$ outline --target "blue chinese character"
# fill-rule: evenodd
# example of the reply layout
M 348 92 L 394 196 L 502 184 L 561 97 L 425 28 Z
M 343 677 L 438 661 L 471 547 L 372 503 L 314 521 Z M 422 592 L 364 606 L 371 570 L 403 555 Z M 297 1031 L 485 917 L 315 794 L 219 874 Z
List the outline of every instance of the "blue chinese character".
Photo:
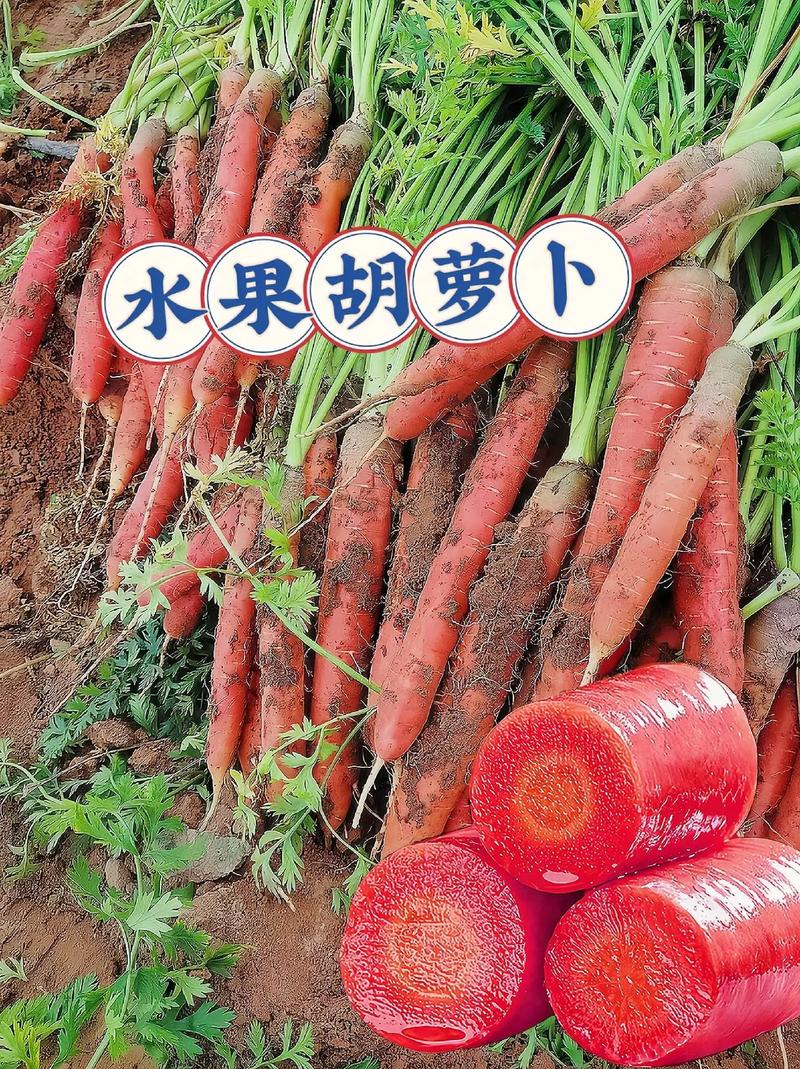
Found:
M 555 240 L 549 242 L 547 247 L 550 254 L 553 272 L 553 281 L 554 307 L 557 314 L 562 316 L 566 308 L 567 298 L 566 246 Z M 575 268 L 584 285 L 590 286 L 594 284 L 596 279 L 594 271 L 582 261 L 570 260 L 569 265 Z
M 295 312 L 283 306 L 288 305 L 295 306 L 303 304 L 300 295 L 289 287 L 292 272 L 289 264 L 278 258 L 267 262 L 250 266 L 234 263 L 237 296 L 233 298 L 221 298 L 219 303 L 225 308 L 240 308 L 239 312 L 220 329 L 225 330 L 239 324 L 252 314 L 253 318 L 248 325 L 260 336 L 268 329 L 271 314 L 286 328 L 292 328 L 310 315 L 307 311 Z
M 440 292 L 444 295 L 453 290 L 453 295 L 440 308 L 441 313 L 456 305 L 462 310 L 449 319 L 440 321 L 439 326 L 446 326 L 462 322 L 480 313 L 491 301 L 504 276 L 503 259 L 502 251 L 484 247 L 479 241 L 471 243 L 471 252 L 464 254 L 454 249 L 448 250 L 447 256 L 433 259 L 436 264 L 451 266 L 452 270 L 435 272 Z
M 326 276 L 326 281 L 333 286 L 341 286 L 341 292 L 329 294 L 336 322 L 341 325 L 347 317 L 355 316 L 359 317 L 349 325 L 349 329 L 354 329 L 366 321 L 382 303 L 399 327 L 408 319 L 409 306 L 406 276 L 406 260 L 397 253 L 390 252 L 374 261 L 368 262 L 367 268 L 356 268 L 354 256 L 346 253 L 341 254 L 342 275 Z M 368 282 L 367 289 L 357 288 L 355 282 Z
M 171 312 L 181 323 L 185 324 L 204 314 L 205 310 L 186 307 L 171 299 L 177 294 L 186 290 L 190 284 L 185 275 L 179 273 L 175 283 L 168 291 L 164 289 L 165 276 L 158 268 L 148 268 L 147 273 L 150 283 L 150 289 L 144 288 L 136 292 L 123 295 L 126 301 L 137 304 L 128 319 L 119 326 L 118 330 L 122 330 L 141 316 L 148 308 L 152 308 L 152 322 L 145 328 L 158 340 L 163 340 L 167 332 L 167 311 Z

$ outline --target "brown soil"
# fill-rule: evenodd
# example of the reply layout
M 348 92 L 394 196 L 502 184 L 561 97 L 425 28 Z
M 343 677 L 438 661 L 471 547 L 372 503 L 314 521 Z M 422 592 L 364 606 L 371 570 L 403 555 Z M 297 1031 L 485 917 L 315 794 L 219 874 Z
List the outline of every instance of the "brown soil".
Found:
M 69 331 L 57 316 L 34 368 L 16 401 L 0 414 L 0 674 L 16 666 L 21 669 L 0 679 L 0 725 L 24 755 L 73 674 L 71 661 L 48 656 L 79 631 L 94 593 L 90 582 L 59 607 L 55 602 L 65 592 L 89 536 L 76 537 L 71 530 L 80 414 L 66 387 L 66 359 L 71 343 Z M 338 1069 L 369 1054 L 376 1055 L 383 1069 L 485 1069 L 510 1065 L 508 1056 L 477 1052 L 431 1058 L 410 1054 L 376 1040 L 348 1009 L 338 977 L 337 954 L 341 922 L 330 909 L 331 893 L 348 864 L 341 856 L 314 846 L 309 849 L 307 878 L 291 909 L 257 890 L 248 876 L 199 887 L 193 919 L 220 938 L 243 943 L 249 948 L 231 980 L 220 985 L 219 1000 L 235 1009 L 240 1033 L 255 1016 L 277 1033 L 287 1016 L 313 1024 L 320 1069 Z M 23 956 L 29 980 L 24 993 L 55 991 L 78 976 L 93 972 L 107 982 L 120 966 L 121 954 L 113 932 L 92 923 L 74 906 L 64 888 L 64 866 L 58 858 L 47 861 L 34 878 L 18 883 L 5 882 L 0 891 L 0 956 Z M 47 69 L 36 78 L 38 87 L 92 117 L 102 113 L 122 84 L 129 62 L 141 40 L 139 32 L 125 36 L 102 54 L 79 58 L 65 68 Z M 47 193 L 57 187 L 66 168 L 65 161 L 33 158 L 13 142 L 0 150 L 0 203 L 39 211 L 47 205 Z M 14 22 L 44 30 L 46 44 L 54 46 L 93 34 L 86 23 L 112 6 L 105 0 L 55 6 L 50 0 L 16 0 Z M 52 126 L 60 137 L 76 136 L 80 126 L 39 105 L 14 117 L 20 124 Z M 12 812 L 0 809 L 0 867 L 13 861 L 8 845 L 20 839 Z M 776 1037 L 765 1037 L 759 1044 L 765 1069 L 780 1069 L 784 1065 Z M 753 1062 L 738 1055 L 704 1060 L 703 1069 L 751 1069 Z M 19 219 L 0 207 L 0 241 L 3 245 L 18 231 Z M 790 1066 L 800 1065 L 800 1030 L 786 1030 Z M 99 426 L 90 419 L 86 439 L 90 458 L 99 448 Z M 115 1064 L 125 1069 L 143 1069 L 148 1060 L 135 1053 Z M 9 984 L 0 989 L 3 1004 L 21 993 L 20 986 Z M 534 1069 L 551 1069 L 549 1059 L 538 1057 Z M 25 664 L 43 654 L 41 663 Z

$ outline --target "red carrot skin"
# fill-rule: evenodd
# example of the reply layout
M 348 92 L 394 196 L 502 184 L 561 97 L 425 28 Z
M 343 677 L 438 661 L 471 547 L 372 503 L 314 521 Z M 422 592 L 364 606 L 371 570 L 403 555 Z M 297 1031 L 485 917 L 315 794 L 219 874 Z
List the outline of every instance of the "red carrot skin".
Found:
M 458 641 L 461 623 L 467 611 L 470 588 L 485 564 L 497 525 L 508 518 L 557 401 L 566 387 L 574 348 L 562 342 L 546 339 L 527 357 L 503 405 L 488 426 L 481 445 L 470 468 L 446 534 L 432 564 L 425 585 L 403 641 L 387 673 L 385 685 L 377 700 L 374 730 L 374 750 L 383 761 L 395 760 L 404 754 L 424 726 L 450 656 Z
M 260 160 L 260 148 L 265 119 L 281 92 L 281 83 L 273 71 L 264 69 L 254 72 L 228 116 L 214 181 L 207 195 L 197 227 L 195 248 L 211 260 L 227 245 L 243 237 L 247 229 Z M 176 429 L 187 419 L 193 409 L 192 378 L 208 352 L 214 345 L 213 339 L 203 352 L 176 365 L 171 370 L 165 400 L 165 411 L 170 413 L 166 434 L 171 426 Z
M 256 606 L 252 596 L 252 584 L 248 578 L 234 574 L 226 576 L 223 599 L 216 628 L 210 688 L 209 726 L 206 749 L 206 762 L 212 781 L 213 793 L 212 810 L 216 804 L 224 779 L 236 756 L 249 696 L 248 684 L 254 659 Z M 261 493 L 254 488 L 249 488 L 242 497 L 237 527 L 231 544 L 236 556 L 246 558 L 257 538 L 261 514 Z
M 198 164 L 201 198 L 204 202 L 213 184 L 216 174 L 230 114 L 248 82 L 248 74 L 244 63 L 234 60 L 220 72 L 218 84 L 215 117 L 200 153 Z
M 666 268 L 645 285 L 596 492 L 579 551 L 572 564 L 563 602 L 547 619 L 542 636 L 542 667 L 535 697 L 543 699 L 579 686 L 588 656 L 589 616 L 622 539 L 638 507 L 676 414 L 684 407 L 709 349 L 711 318 L 718 286 L 716 276 L 706 268 L 686 265 Z
M 800 854 L 789 846 L 751 839 L 730 841 L 715 852 L 625 878 L 588 894 L 567 912 L 557 926 L 545 956 L 545 980 L 555 1013 L 569 1035 L 592 1054 L 622 1065 L 661 1066 L 690 1063 L 728 1049 L 793 1020 L 800 1014 Z
M 147 441 L 151 417 L 151 412 L 140 364 L 138 362 L 132 366 L 124 398 L 111 456 L 107 502 L 111 504 L 124 492 L 143 463 L 147 454 Z
M 781 801 L 787 789 L 800 748 L 800 722 L 798 710 L 798 695 L 796 671 L 791 670 L 780 688 L 774 702 L 767 722 L 758 739 L 758 778 L 755 798 L 748 817 L 752 823 L 748 834 L 767 837 L 769 830 L 768 818 Z
M 171 175 L 167 175 L 162 181 L 156 192 L 154 207 L 156 215 L 164 235 L 167 238 L 173 238 L 175 221 L 173 199 L 173 188 Z
M 431 1053 L 472 1048 L 504 1039 L 545 1019 L 551 1013 L 543 983 L 543 956 L 555 924 L 572 900 L 567 896 L 543 895 L 522 886 L 497 867 L 485 853 L 475 830 L 465 829 L 431 842 L 408 847 L 378 864 L 361 882 L 349 910 L 339 958 L 345 991 L 355 1012 L 379 1035 L 405 1048 Z
M 757 143 L 708 169 L 672 192 L 662 200 L 647 207 L 618 229 L 631 255 L 634 282 L 638 282 L 677 259 L 720 225 L 759 201 L 776 187 L 782 177 L 782 164 L 779 149 L 770 143 Z M 511 361 L 540 337 L 540 331 L 523 318 L 502 337 L 478 346 L 456 346 L 442 342 L 435 344 L 421 357 L 413 361 L 391 384 L 388 395 L 392 397 L 409 396 L 463 374 L 472 368 L 486 368 Z M 430 410 L 429 414 L 433 419 L 440 414 Z
M 645 491 L 638 512 L 630 524 L 592 611 L 590 634 L 590 653 L 587 677 L 593 678 L 601 661 L 618 647 L 632 631 L 679 547 L 708 482 L 723 442 L 735 428 L 736 413 L 752 369 L 750 352 L 730 343 L 712 353 L 699 383 L 672 430 Z
M 743 636 L 744 628 L 740 605 L 739 577 L 741 569 L 740 522 L 738 503 L 738 453 L 735 432 L 731 432 L 723 444 L 691 528 L 689 546 L 678 555 L 674 587 L 675 612 L 682 632 L 683 659 L 708 670 L 737 694 L 741 694 L 744 670 Z M 737 298 L 732 288 L 720 283 L 712 327 L 711 351 L 726 343 L 732 334 Z
M 223 458 L 230 449 L 239 447 L 247 440 L 253 425 L 253 403 L 247 403 L 238 419 L 237 398 L 229 394 L 224 394 L 211 405 L 204 408 L 200 413 L 195 424 L 192 439 L 198 468 L 205 474 L 211 473 L 215 467 L 213 457 Z
M 247 703 L 238 749 L 238 761 L 240 769 L 245 776 L 249 776 L 256 766 L 260 756 L 260 740 L 261 736 L 260 713 L 261 700 L 260 695 L 260 674 L 258 669 L 254 667 L 249 684 Z
M 385 440 L 364 463 L 365 459 L 380 437 L 380 420 L 365 418 L 349 427 L 342 442 L 336 491 L 330 509 L 326 554 L 319 602 L 317 643 L 363 674 L 368 667 L 377 625 L 391 533 L 393 500 L 397 487 L 400 458 L 396 444 Z M 356 712 L 364 706 L 364 688 L 324 657 L 316 655 L 311 702 L 311 719 L 316 726 Z M 326 787 L 326 816 L 333 829 L 341 827 L 351 803 L 356 774 L 357 746 L 354 742 L 314 768 L 315 778 L 321 783 L 330 770 Z M 327 732 L 327 740 L 340 747 L 354 727 L 349 719 L 341 719 Z
M 147 522 L 142 531 L 142 520 L 150 502 L 151 492 L 159 467 L 159 454 L 153 457 L 146 473 L 109 546 L 107 561 L 107 575 L 110 588 L 114 590 L 118 588 L 121 580 L 118 567 L 132 558 L 144 556 L 153 540 L 157 538 L 184 491 L 184 480 L 178 444 L 174 442 L 162 471 L 157 493 L 152 503 Z
M 602 681 L 564 696 L 516 709 L 493 730 L 478 751 L 469 786 L 474 822 L 482 829 L 484 846 L 496 861 L 523 883 L 555 893 L 589 888 L 628 872 L 717 847 L 736 832 L 749 810 L 755 790 L 757 761 L 755 744 L 739 701 L 725 686 L 693 665 L 653 665 Z
M 783 796 L 777 808 L 769 819 L 769 838 L 782 843 L 786 843 L 797 849 L 800 842 L 800 760 L 796 760 L 790 778 Z
M 316 83 L 300 93 L 292 108 L 290 115 L 272 147 L 253 200 L 249 221 L 249 232 L 288 235 L 294 221 L 302 194 L 302 188 L 307 179 L 327 131 L 331 105 L 326 87 L 321 83 Z M 199 361 L 192 385 L 195 400 L 201 404 L 209 404 L 234 383 L 238 355 L 218 339 L 212 339 Z
M 167 127 L 162 118 L 153 117 L 142 123 L 133 138 L 123 160 L 120 182 L 124 221 L 123 239 L 125 247 L 129 248 L 142 242 L 163 240 L 165 235 L 155 208 L 156 198 L 154 179 L 154 168 L 155 160 L 167 138 Z
M 441 833 L 466 784 L 472 760 L 507 700 L 515 672 L 531 638 L 534 625 L 552 595 L 552 591 L 587 504 L 593 483 L 592 472 L 582 464 L 560 463 L 551 468 L 536 489 L 516 525 L 509 532 L 504 528 L 490 555 L 483 575 L 470 595 L 470 611 L 454 653 L 446 679 L 429 720 L 404 760 L 390 803 L 385 829 L 384 854 Z
M 463 476 L 473 456 L 478 414 L 474 403 L 469 402 L 424 433 L 415 447 L 400 508 L 400 517 L 389 573 L 383 614 L 371 666 L 370 680 L 378 686 L 382 685 L 408 627 L 459 496 Z M 371 719 L 367 725 L 371 735 Z
M 171 605 L 192 591 L 199 592 L 200 582 L 196 569 L 209 570 L 223 567 L 228 559 L 228 550 L 210 524 L 205 524 L 196 531 L 189 540 L 186 555 L 189 569 L 178 564 L 160 585 L 160 589 Z M 212 505 L 212 513 L 226 540 L 230 542 L 238 525 L 240 502 L 238 498 L 231 500 L 231 490 L 224 488 L 215 495 Z
M 390 404 L 386 412 L 385 427 L 387 435 L 395 440 L 406 442 L 419 437 L 441 417 L 468 398 L 507 364 L 503 361 L 462 375 L 424 390 L 418 394 L 399 398 Z
M 19 271 L 0 322 L 0 406 L 8 404 L 16 395 L 44 336 L 54 309 L 59 270 L 72 252 L 85 217 L 83 198 L 86 177 L 98 167 L 94 139 L 90 137 L 81 142 L 78 152 L 63 181 L 54 211 L 42 221 Z
M 469 793 L 466 787 L 462 792 L 451 813 L 444 828 L 444 834 L 446 835 L 472 826 L 473 824 L 469 799 Z
M 742 701 L 754 734 L 757 739 L 768 716 L 778 690 L 793 660 L 800 651 L 800 591 L 792 591 L 783 595 L 757 613 L 748 621 L 745 632 L 744 680 L 742 694 Z
M 289 234 L 300 203 L 303 185 L 307 180 L 327 132 L 331 108 L 331 103 L 326 86 L 321 82 L 317 82 L 302 91 L 298 96 L 272 150 L 264 172 L 259 182 L 252 208 L 249 229 L 251 233 Z
M 172 196 L 174 208 L 174 239 L 185 244 L 193 244 L 196 221 L 200 214 L 202 203 L 199 175 L 199 140 L 196 130 L 191 127 L 185 127 L 178 132 L 171 169 Z
M 299 207 L 296 225 L 296 237 L 298 242 L 313 258 L 320 249 L 337 234 L 340 226 L 342 207 L 365 163 L 371 144 L 371 134 L 358 121 L 351 119 L 338 127 L 334 133 L 325 159 L 312 176 L 309 190 L 304 193 L 304 198 Z
M 199 624 L 205 604 L 205 600 L 198 590 L 192 589 L 172 602 L 164 614 L 163 621 L 163 628 L 166 635 L 175 640 L 184 640 L 191 636 Z
M 99 295 L 102 284 L 108 271 L 121 252 L 121 223 L 111 218 L 100 230 L 90 257 L 82 285 L 76 316 L 74 332 L 74 346 L 70 369 L 70 387 L 74 397 L 85 404 L 93 404 L 99 399 L 108 379 L 115 350 L 114 344 L 100 313 Z
M 307 502 L 303 527 L 300 533 L 300 563 L 320 577 L 323 571 L 328 514 L 328 509 L 324 507 L 333 489 L 338 457 L 338 442 L 335 434 L 318 434 L 312 443 L 305 457 L 303 473 L 304 483 L 304 497 Z

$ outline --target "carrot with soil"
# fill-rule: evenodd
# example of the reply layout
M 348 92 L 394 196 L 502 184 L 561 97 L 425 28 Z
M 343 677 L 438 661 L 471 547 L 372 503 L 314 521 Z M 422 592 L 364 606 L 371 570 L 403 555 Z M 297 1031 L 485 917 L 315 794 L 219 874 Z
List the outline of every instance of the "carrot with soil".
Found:
M 792 669 L 783 682 L 775 698 L 767 721 L 758 739 L 758 777 L 755 797 L 748 818 L 752 822 L 748 834 L 755 837 L 768 835 L 771 815 L 781 802 L 786 792 L 800 748 L 800 716 L 798 708 L 798 685 L 796 669 Z
M 122 244 L 121 224 L 112 217 L 101 227 L 92 250 L 82 285 L 75 320 L 73 353 L 70 365 L 70 388 L 75 398 L 87 406 L 96 403 L 108 381 L 115 350 L 115 346 L 100 311 L 100 290 L 106 274 L 121 252 Z
M 200 214 L 203 201 L 200 188 L 199 171 L 199 140 L 196 130 L 192 127 L 185 127 L 178 132 L 170 174 L 174 212 L 173 240 L 186 244 L 193 244 L 196 221 Z
M 85 218 L 86 204 L 91 188 L 92 176 L 104 162 L 104 157 L 96 152 L 94 139 L 89 137 L 82 142 L 62 184 L 56 207 L 41 223 L 18 273 L 0 324 L 0 406 L 6 405 L 16 396 L 44 336 L 54 309 L 60 269 L 64 266 L 76 243 Z

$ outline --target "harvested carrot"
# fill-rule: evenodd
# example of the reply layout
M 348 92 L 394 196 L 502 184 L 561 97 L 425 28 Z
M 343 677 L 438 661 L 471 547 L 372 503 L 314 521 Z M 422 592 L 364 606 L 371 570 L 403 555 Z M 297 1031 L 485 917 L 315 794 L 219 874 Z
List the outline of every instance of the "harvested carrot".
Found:
M 542 633 L 542 663 L 536 698 L 550 697 L 579 685 L 587 661 L 590 614 L 622 538 L 641 501 L 642 495 L 659 457 L 672 422 L 688 400 L 692 385 L 709 350 L 711 317 L 717 291 L 717 278 L 706 268 L 691 265 L 666 268 L 644 286 L 596 493 L 577 554 L 573 561 L 563 601 L 549 616 Z
M 495 860 L 525 884 L 555 892 L 589 888 L 620 875 L 700 851 L 715 849 L 739 829 L 753 800 L 757 770 L 756 747 L 739 701 L 724 685 L 693 665 L 653 665 L 602 681 L 562 697 L 516 709 L 495 728 L 478 751 L 469 787 L 474 822 L 481 828 L 484 846 Z
M 230 114 L 248 82 L 248 74 L 245 65 L 239 57 L 232 55 L 229 64 L 220 72 L 218 85 L 214 120 L 201 150 L 198 162 L 198 174 L 202 201 L 205 202 L 215 179 Z
M 768 716 L 778 690 L 794 658 L 800 651 L 800 589 L 786 593 L 762 609 L 748 621 L 745 631 L 744 654 L 744 677 L 742 701 L 754 734 L 757 738 Z
M 200 214 L 202 203 L 198 168 L 199 162 L 199 140 L 196 130 L 192 127 L 185 127 L 178 132 L 171 170 L 172 197 L 174 208 L 174 240 L 191 245 L 194 237 L 196 221 Z
M 216 628 L 210 687 L 209 725 L 206 748 L 206 762 L 212 781 L 212 812 L 216 805 L 224 779 L 236 756 L 249 696 L 248 686 L 254 659 L 256 606 L 252 596 L 252 583 L 246 576 L 230 574 L 226 577 L 222 604 Z M 249 488 L 242 496 L 237 526 L 231 545 L 235 555 L 245 560 L 257 538 L 261 514 L 261 494 L 257 489 Z
M 154 456 L 142 481 L 109 546 L 107 557 L 107 575 L 110 588 L 116 590 L 121 582 L 119 566 L 135 557 L 144 556 L 153 540 L 157 538 L 184 491 L 184 482 L 179 448 L 174 442 L 162 470 L 157 494 L 151 502 L 151 490 L 160 467 L 158 454 Z M 147 524 L 142 522 L 149 505 Z
M 415 448 L 401 503 L 400 518 L 392 555 L 382 619 L 371 664 L 370 680 L 381 687 L 411 620 L 429 572 L 457 501 L 463 477 L 473 455 L 478 413 L 474 404 L 469 402 L 429 429 L 420 439 Z M 373 731 L 369 720 L 368 731 Z
M 176 565 L 170 574 L 164 577 L 160 585 L 161 592 L 171 604 L 190 592 L 199 592 L 200 586 L 199 570 L 211 570 L 223 567 L 228 558 L 228 550 L 210 524 L 204 524 L 190 537 L 186 553 L 187 567 Z M 238 498 L 231 500 L 232 494 L 230 488 L 222 488 L 215 496 L 211 509 L 217 524 L 228 543 L 233 538 L 239 519 L 240 502 Z
M 371 870 L 358 887 L 349 911 L 339 960 L 345 991 L 355 1012 L 379 1035 L 405 1048 L 432 1053 L 476 1047 L 504 1039 L 540 1022 L 551 1013 L 543 983 L 543 954 L 556 922 L 572 900 L 567 896 L 545 895 L 520 885 L 485 854 L 478 833 L 467 828 L 430 843 L 418 844 L 397 852 Z
M 556 927 L 545 957 L 545 982 L 555 1012 L 569 1035 L 591 1054 L 621 1065 L 660 1066 L 695 1063 L 787 1023 L 800 1015 L 800 855 L 793 849 L 763 840 L 730 841 L 714 852 L 630 876 L 588 894 L 567 912 Z
M 304 192 L 304 198 L 299 206 L 295 230 L 298 242 L 312 258 L 339 230 L 342 207 L 365 163 L 371 144 L 371 133 L 357 120 L 351 118 L 337 128 L 332 137 L 325 160 L 311 176 L 310 188 Z
M 198 468 L 205 474 L 212 472 L 215 468 L 213 457 L 222 458 L 232 449 L 240 447 L 247 440 L 253 425 L 253 407 L 245 395 L 245 404 L 240 413 L 236 397 L 228 392 L 201 411 L 194 425 L 192 440 Z
M 380 420 L 366 417 L 346 430 L 341 449 L 336 489 L 330 508 L 328 533 L 317 624 L 317 643 L 362 674 L 367 670 L 378 623 L 378 610 L 384 583 L 392 520 L 392 508 L 398 480 L 399 453 L 395 444 L 387 440 L 375 448 L 380 436 Z M 364 706 L 364 689 L 361 683 L 351 678 L 320 653 L 315 658 L 310 717 L 317 726 L 334 721 L 325 738 L 339 748 L 333 756 L 316 764 L 313 772 L 318 782 L 326 782 L 326 819 L 335 830 L 341 826 L 350 807 L 356 775 L 357 746 L 352 742 L 343 746 L 354 725 L 348 717 Z
M 675 621 L 671 605 L 647 623 L 644 638 L 635 649 L 629 667 L 636 668 L 658 663 L 668 663 L 675 659 L 682 646 L 682 633 Z
M 460 624 L 466 614 L 470 589 L 486 561 L 497 525 L 508 519 L 556 402 L 566 387 L 574 347 L 555 340 L 543 340 L 526 359 L 507 398 L 487 428 L 484 439 L 469 470 L 449 526 L 431 568 L 405 636 L 387 672 L 385 685 L 377 700 L 373 741 L 376 753 L 384 761 L 394 760 L 406 752 L 426 722 L 449 658 L 459 638 Z
M 76 316 L 74 335 L 74 345 L 70 369 L 70 388 L 75 398 L 86 404 L 93 404 L 98 400 L 108 380 L 115 350 L 114 343 L 100 312 L 99 295 L 104 278 L 121 251 L 121 223 L 111 218 L 100 230 L 91 254 L 82 285 Z
M 800 760 L 796 759 L 791 775 L 782 799 L 771 817 L 769 822 L 770 828 L 769 837 L 781 843 L 787 843 L 796 848 L 800 842 Z
M 473 824 L 469 799 L 469 793 L 467 788 L 465 788 L 454 806 L 447 820 L 444 830 L 444 835 L 469 827 Z
M 171 602 L 169 608 L 165 611 L 162 623 L 165 634 L 173 639 L 180 640 L 186 639 L 192 635 L 198 626 L 205 605 L 205 601 L 198 588 L 189 590 Z
M 688 547 L 680 552 L 677 559 L 674 589 L 675 612 L 682 632 L 683 660 L 707 669 L 737 694 L 741 694 L 744 670 L 743 636 L 744 628 L 739 602 L 741 565 L 739 532 L 738 453 L 735 432 L 731 431 L 724 441 L 691 527 Z M 731 338 L 737 300 L 731 287 L 720 284 L 711 333 L 713 338 L 711 352 Z
M 44 336 L 54 309 L 58 275 L 74 247 L 84 220 L 87 181 L 98 165 L 94 139 L 90 137 L 81 142 L 78 152 L 63 181 L 58 205 L 41 223 L 16 278 L 0 322 L 0 406 L 8 404 L 16 395 Z
M 749 819 L 752 823 L 749 834 L 756 836 L 769 834 L 768 818 L 782 800 L 787 789 L 800 748 L 800 722 L 798 710 L 798 687 L 796 670 L 791 670 L 778 691 L 767 721 L 758 739 L 758 778 L 755 798 L 749 814 Z
M 260 742 L 261 736 L 260 713 L 261 702 L 260 693 L 260 674 L 257 668 L 253 668 L 249 684 L 246 711 L 239 742 L 238 755 L 239 766 L 244 776 L 249 776 L 257 765 L 260 755 Z
M 734 429 L 737 409 L 752 369 L 750 351 L 730 343 L 711 354 L 705 371 L 674 427 L 643 495 L 639 510 L 626 531 L 622 543 L 592 610 L 587 678 L 594 678 L 603 659 L 615 650 L 632 631 L 685 536 L 690 520 L 706 487 L 723 442 Z
M 758 202 L 778 185 L 783 175 L 782 157 L 775 145 L 764 142 L 752 145 L 733 156 L 710 167 L 654 204 L 649 204 L 618 231 L 630 251 L 634 281 L 639 281 L 674 261 L 723 223 Z M 386 395 L 393 398 L 413 395 L 475 369 L 495 367 L 516 357 L 541 336 L 537 327 L 522 318 L 502 337 L 477 346 L 457 346 L 443 342 L 437 343 L 393 380 Z M 441 414 L 428 405 L 428 418 L 435 419 Z
M 136 132 L 124 157 L 120 179 L 120 186 L 124 220 L 123 237 L 124 247 L 129 248 L 141 242 L 163 240 L 165 235 L 155 209 L 156 195 L 154 176 L 155 159 L 163 146 L 167 136 L 167 126 L 162 118 L 153 117 L 142 123 Z
M 466 783 L 474 756 L 506 702 L 516 670 L 532 636 L 534 622 L 548 602 L 565 557 L 579 526 L 594 479 L 585 465 L 564 463 L 553 466 L 539 484 L 516 525 L 502 532 L 492 549 L 483 577 L 475 584 L 470 597 L 470 613 L 463 628 L 442 689 L 429 720 L 405 758 L 389 804 L 384 841 L 385 852 L 440 834 Z
M 137 362 L 132 366 L 124 398 L 111 456 L 107 502 L 107 508 L 125 491 L 147 455 L 147 441 L 151 418 L 151 412 L 140 364 Z
M 303 524 L 300 535 L 300 559 L 302 566 L 321 576 L 324 563 L 328 510 L 325 506 L 329 499 L 334 484 L 338 455 L 338 444 L 335 434 L 321 434 L 316 436 L 307 453 L 304 463 L 304 497 L 307 502 Z

